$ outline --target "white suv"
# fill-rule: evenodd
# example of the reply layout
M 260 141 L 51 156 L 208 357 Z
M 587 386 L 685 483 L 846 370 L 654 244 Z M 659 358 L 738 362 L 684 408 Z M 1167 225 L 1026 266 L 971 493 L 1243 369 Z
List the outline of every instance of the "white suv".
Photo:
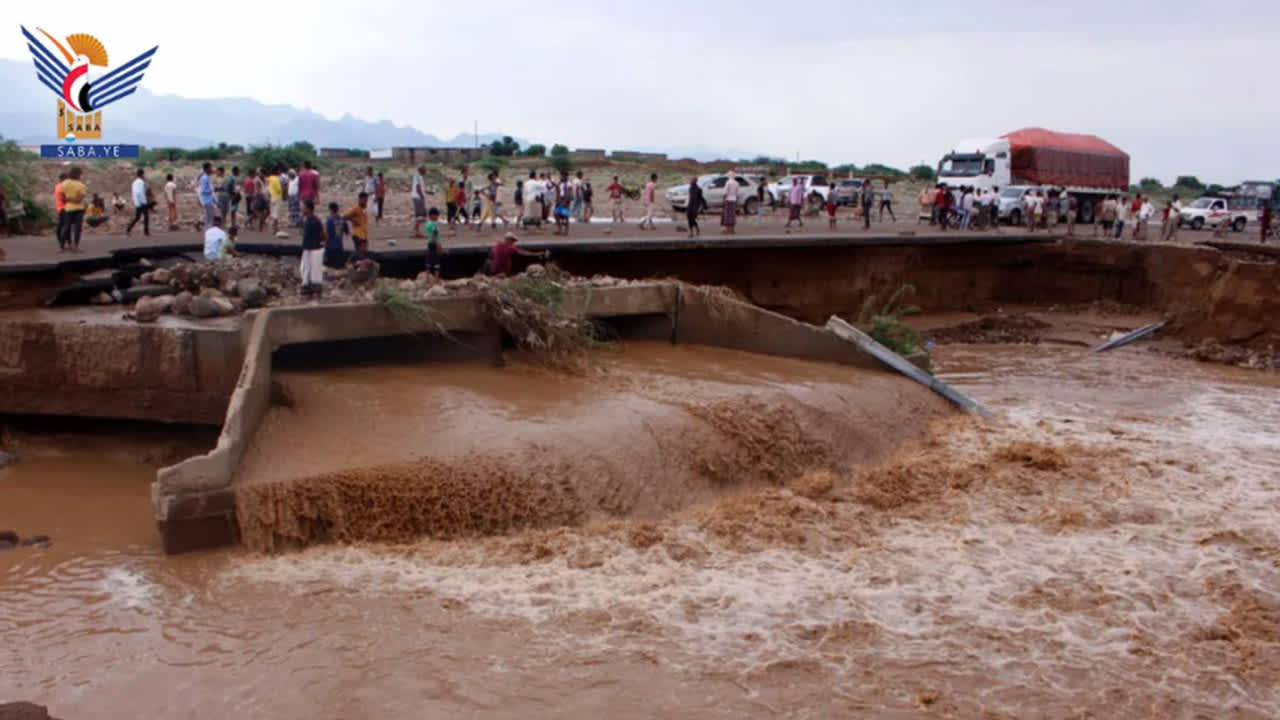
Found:
M 723 210 L 725 191 L 729 176 L 721 174 L 699 176 L 698 184 L 703 190 L 704 210 L 710 212 Z M 735 180 L 739 186 L 738 200 L 740 213 L 747 215 L 755 214 L 759 202 L 756 195 L 761 177 L 750 175 L 736 175 Z M 688 204 L 688 183 L 670 187 L 664 195 L 675 212 L 684 212 Z
M 796 178 L 800 179 L 805 191 L 806 203 L 824 205 L 831 188 L 828 180 L 825 175 L 788 175 L 767 186 L 770 202 L 775 205 L 787 203 L 793 182 Z

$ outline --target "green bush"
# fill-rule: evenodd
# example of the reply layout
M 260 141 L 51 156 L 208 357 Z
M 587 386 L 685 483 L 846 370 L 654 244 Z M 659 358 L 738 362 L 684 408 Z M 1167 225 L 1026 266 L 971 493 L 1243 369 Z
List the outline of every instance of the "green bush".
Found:
M 251 147 L 243 159 L 242 163 L 245 167 L 254 168 L 263 168 L 269 173 L 277 173 L 293 168 L 301 168 L 304 162 L 310 161 L 314 164 L 318 159 L 313 145 L 305 142 L 297 142 L 287 146 L 278 146 L 268 145 Z
M 539 144 L 530 144 L 522 153 L 527 157 L 542 157 L 546 155 L 546 149 L 545 145 Z
M 912 178 L 925 181 L 932 181 L 936 178 L 935 169 L 928 165 L 920 164 L 910 168 L 909 173 Z
M 516 155 L 520 150 L 519 143 L 514 140 L 511 136 L 505 136 L 500 140 L 495 140 L 489 146 L 489 154 L 493 156 L 502 157 L 508 157 Z
M 920 308 L 902 304 L 903 297 L 915 293 L 914 286 L 904 283 L 877 312 L 875 305 L 877 299 L 875 295 L 868 296 L 861 309 L 858 320 L 861 329 L 882 345 L 900 355 L 906 357 L 926 350 L 922 339 L 918 333 L 901 321 L 904 316 L 920 313 Z
M 34 199 L 39 191 L 35 184 L 32 167 L 37 157 L 27 152 L 12 141 L 6 141 L 0 136 L 0 187 L 4 187 L 5 205 L 10 206 L 18 202 L 23 203 L 25 214 L 22 218 L 10 218 L 10 220 L 22 220 L 30 228 L 52 226 L 55 218 L 48 209 Z
M 570 152 L 568 147 L 562 144 L 554 144 L 550 150 L 550 155 L 554 157 L 557 156 L 567 156 Z
M 572 171 L 572 162 L 567 154 L 557 154 L 553 153 L 549 158 L 549 162 L 556 172 L 565 173 Z

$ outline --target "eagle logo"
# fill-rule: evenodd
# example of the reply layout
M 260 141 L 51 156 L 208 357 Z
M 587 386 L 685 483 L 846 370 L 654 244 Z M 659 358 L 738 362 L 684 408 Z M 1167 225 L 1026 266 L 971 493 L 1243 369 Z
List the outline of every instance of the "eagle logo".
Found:
M 57 55 L 26 28 L 22 27 L 40 82 L 50 89 L 74 112 L 83 114 L 99 110 L 134 93 L 158 48 L 154 47 L 96 79 L 89 80 L 89 66 L 104 68 L 109 64 L 107 51 L 101 42 L 93 35 L 78 33 L 65 37 L 65 45 L 43 29 L 37 28 L 57 49 Z

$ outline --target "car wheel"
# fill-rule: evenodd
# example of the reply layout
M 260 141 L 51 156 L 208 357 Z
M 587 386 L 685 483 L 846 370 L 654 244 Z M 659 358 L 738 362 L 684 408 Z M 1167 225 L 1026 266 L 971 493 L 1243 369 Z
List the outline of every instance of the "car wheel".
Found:
M 1197 217 L 1192 220 L 1191 225 L 1191 229 L 1198 231 L 1203 229 L 1205 222 L 1204 217 Z
M 1245 231 L 1246 225 L 1246 219 L 1242 217 L 1236 219 L 1232 224 L 1232 228 L 1234 232 L 1240 233 Z
M 1016 227 L 1022 225 L 1022 211 L 1019 209 L 1013 209 L 1009 216 L 1009 224 Z
M 810 208 L 816 207 L 820 209 L 825 205 L 825 201 L 821 195 L 815 192 L 808 197 L 808 201 Z
M 754 197 L 750 197 L 742 204 L 741 211 L 743 215 L 750 216 L 755 215 L 758 210 L 759 200 Z

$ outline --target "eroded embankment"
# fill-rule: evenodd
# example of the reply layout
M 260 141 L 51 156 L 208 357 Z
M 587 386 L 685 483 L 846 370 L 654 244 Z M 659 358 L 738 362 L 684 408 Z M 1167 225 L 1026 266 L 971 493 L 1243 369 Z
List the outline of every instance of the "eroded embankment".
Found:
M 582 523 L 598 517 L 620 517 L 655 520 L 675 510 L 739 490 L 780 485 L 810 470 L 843 470 L 883 458 L 903 441 L 918 437 L 931 419 L 952 413 L 943 400 L 907 380 L 886 373 L 722 350 L 654 343 L 627 343 L 619 354 L 606 356 L 587 377 L 573 377 L 517 363 L 503 370 L 469 365 L 352 368 L 276 374 L 288 391 L 291 407 L 274 406 L 257 434 L 234 484 L 242 542 L 261 551 L 327 540 L 407 541 L 419 537 L 452 538 Z
M 609 273 L 621 277 L 675 277 L 690 283 L 730 286 L 755 304 L 810 322 L 821 323 L 832 313 L 855 317 L 869 296 L 884 301 L 905 283 L 915 287 L 911 302 L 929 312 L 985 310 L 996 304 L 1075 304 L 1107 301 L 1153 309 L 1174 318 L 1166 332 L 1197 344 L 1205 340 L 1263 348 L 1280 342 L 1280 264 L 1261 256 L 1222 252 L 1212 248 L 1081 241 L 1037 244 L 986 244 L 817 247 L 641 251 L 618 253 L 558 252 L 557 263 L 575 274 Z

